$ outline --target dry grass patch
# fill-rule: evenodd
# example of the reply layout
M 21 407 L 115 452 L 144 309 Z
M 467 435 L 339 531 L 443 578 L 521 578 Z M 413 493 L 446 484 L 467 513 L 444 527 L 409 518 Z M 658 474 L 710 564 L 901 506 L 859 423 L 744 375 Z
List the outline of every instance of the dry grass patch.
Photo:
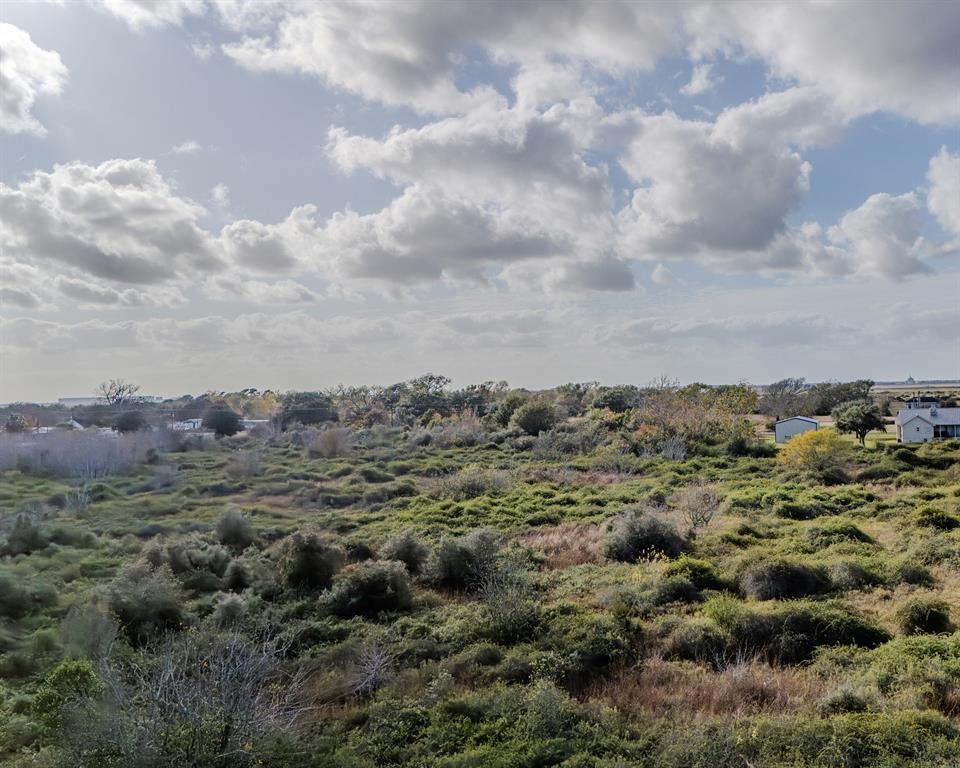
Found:
M 544 567 L 548 569 L 563 569 L 579 565 L 602 562 L 603 558 L 602 551 L 602 542 L 603 534 L 600 526 L 587 524 L 565 523 L 525 533 L 518 537 L 518 543 L 544 555 Z
M 646 660 L 640 668 L 625 669 L 593 684 L 586 693 L 587 700 L 614 707 L 629 717 L 656 716 L 688 721 L 717 716 L 742 716 L 760 714 L 784 714 L 812 708 L 828 688 L 829 682 L 817 678 L 802 668 L 773 666 L 754 660 L 733 664 L 718 672 L 690 662 L 667 661 L 656 656 Z

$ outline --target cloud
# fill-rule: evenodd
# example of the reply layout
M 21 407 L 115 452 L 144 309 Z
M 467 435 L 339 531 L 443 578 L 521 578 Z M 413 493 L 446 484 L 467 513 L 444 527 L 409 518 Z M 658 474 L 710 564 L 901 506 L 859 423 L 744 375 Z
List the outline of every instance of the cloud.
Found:
M 276 224 L 266 224 L 253 220 L 237 220 L 224 227 L 220 233 L 219 242 L 226 256 L 237 266 L 256 273 L 272 275 L 297 271 L 308 268 L 307 256 L 315 246 L 318 230 L 314 217 L 317 210 L 311 204 L 294 209 L 284 221 Z
M 836 226 L 827 232 L 830 240 L 847 248 L 856 274 L 889 278 L 905 277 L 931 271 L 923 257 L 931 251 L 921 236 L 921 205 L 915 192 L 897 196 L 881 193 L 870 196 L 859 208 L 845 214 Z
M 651 274 L 651 280 L 656 284 L 662 286 L 673 284 L 677 282 L 677 279 L 671 270 L 662 264 L 657 264 Z
M 833 98 L 843 110 L 856 115 L 883 109 L 923 123 L 956 124 L 960 118 L 960 100 L 956 97 L 960 71 L 956 40 L 960 38 L 960 16 L 952 3 L 935 0 L 874 3 L 861 0 L 847 0 L 843 2 L 700 3 L 688 9 L 686 24 L 690 40 L 689 47 L 694 57 L 722 53 L 732 56 L 744 55 L 763 59 L 774 77 L 815 86 Z
M 256 281 L 239 281 L 221 275 L 210 279 L 204 285 L 205 293 L 208 297 L 222 301 L 242 301 L 260 305 L 285 305 L 315 303 L 322 298 L 318 293 L 303 285 L 291 280 L 283 280 L 274 282 Z
M 804 315 L 788 313 L 780 313 L 757 317 L 690 318 L 684 319 L 660 316 L 654 316 L 634 319 L 615 324 L 602 324 L 593 333 L 596 343 L 655 350 L 681 345 L 695 348 L 718 343 L 775 348 L 790 347 L 813 347 L 835 340 L 839 331 L 850 330 L 829 320 L 821 315 Z
M 520 213 L 491 206 L 482 206 L 445 194 L 435 187 L 413 185 L 380 212 L 361 216 L 349 210 L 334 215 L 327 223 L 320 236 L 322 262 L 340 280 L 372 281 L 388 288 L 411 287 L 441 280 L 486 283 L 485 268 L 525 259 L 545 258 L 569 253 L 571 245 L 568 241 L 543 228 Z
M 198 153 L 201 149 L 200 144 L 194 140 L 187 140 L 171 148 L 171 152 L 174 154 L 183 155 L 190 155 Z
M 202 15 L 206 8 L 205 0 L 124 0 L 95 0 L 95 3 L 137 31 L 168 26 L 180 26 L 186 18 L 192 15 Z
M 15 188 L 0 183 L 0 242 L 7 254 L 23 262 L 37 264 L 54 262 L 89 276 L 132 285 L 151 285 L 171 281 L 187 275 L 221 269 L 223 264 L 208 233 L 197 223 L 205 210 L 188 199 L 178 196 L 151 160 L 112 160 L 93 166 L 78 162 L 55 166 L 51 172 L 35 171 Z
M 216 207 L 221 210 L 226 210 L 230 205 L 230 191 L 228 186 L 222 182 L 215 185 L 211 191 L 211 200 Z
M 687 96 L 694 96 L 702 94 L 714 88 L 723 78 L 712 78 L 712 64 L 698 64 L 693 67 L 690 80 L 687 84 L 680 88 L 680 93 Z
M 563 3 L 497 3 L 454 0 L 440 4 L 424 0 L 376 5 L 333 1 L 291 6 L 276 4 L 258 7 L 251 3 L 221 3 L 221 14 L 227 25 L 244 32 L 240 41 L 224 46 L 225 53 L 243 66 L 255 70 L 310 74 L 369 99 L 435 113 L 463 113 L 501 98 L 488 85 L 460 91 L 456 83 L 457 64 L 467 52 L 480 48 L 497 61 L 527 62 L 559 57 L 590 63 L 593 67 L 608 72 L 651 69 L 660 55 L 681 47 L 680 15 L 669 3 L 595 3 L 579 0 Z
M 927 207 L 936 218 L 942 229 L 960 240 L 960 155 L 951 154 L 944 146 L 930 161 L 927 176 L 929 187 L 927 194 Z
M 152 287 L 147 290 L 128 288 L 120 290 L 112 287 L 82 280 L 60 276 L 53 281 L 56 289 L 65 297 L 82 306 L 98 308 L 115 307 L 119 308 L 142 307 L 173 307 L 185 304 L 187 300 L 178 289 L 169 287 Z
M 56 95 L 60 93 L 67 79 L 68 71 L 57 52 L 42 49 L 35 44 L 28 33 L 8 23 L 0 22 L 0 130 L 13 134 L 24 133 L 44 135 L 47 131 L 32 114 L 32 109 L 38 94 Z

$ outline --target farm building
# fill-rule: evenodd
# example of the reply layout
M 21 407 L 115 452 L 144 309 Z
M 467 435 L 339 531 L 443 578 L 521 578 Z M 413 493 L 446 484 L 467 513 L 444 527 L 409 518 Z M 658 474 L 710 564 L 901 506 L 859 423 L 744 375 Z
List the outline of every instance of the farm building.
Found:
M 816 419 L 800 416 L 794 416 L 776 422 L 774 426 L 775 437 L 776 443 L 784 443 L 794 436 L 801 433 L 818 429 L 820 424 Z
M 911 403 L 899 411 L 895 418 L 895 422 L 898 441 L 902 443 L 919 443 L 951 438 L 960 438 L 960 408 L 941 408 L 924 403 Z

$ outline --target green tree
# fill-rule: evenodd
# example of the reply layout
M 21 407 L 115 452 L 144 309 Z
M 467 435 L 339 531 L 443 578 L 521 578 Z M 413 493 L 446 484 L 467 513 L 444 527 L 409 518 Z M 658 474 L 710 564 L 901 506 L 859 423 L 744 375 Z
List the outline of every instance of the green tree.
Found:
M 28 428 L 26 420 L 19 414 L 11 414 L 6 421 L 4 428 L 7 433 L 20 433 L 25 432 Z
M 528 402 L 517 409 L 513 415 L 513 423 L 529 435 L 537 435 L 541 432 L 551 429 L 556 423 L 558 419 L 556 410 L 552 404 L 544 401 L 537 400 Z
M 233 411 L 223 407 L 214 407 L 207 411 L 203 418 L 202 424 L 205 428 L 213 430 L 217 437 L 232 436 L 241 430 L 241 420 L 239 415 Z
M 844 403 L 834 408 L 832 414 L 837 429 L 843 433 L 854 433 L 861 445 L 865 444 L 866 435 L 872 430 L 884 430 L 884 421 L 877 406 L 870 400 L 862 399 Z
M 127 411 L 118 415 L 113 422 L 113 429 L 118 432 L 123 433 L 127 433 L 139 431 L 143 429 L 148 425 L 144 414 L 140 411 Z
M 281 428 L 285 430 L 290 423 L 298 423 L 306 425 L 338 421 L 339 417 L 332 399 L 327 395 L 321 392 L 305 391 L 301 392 L 293 391 L 284 394 L 281 399 Z

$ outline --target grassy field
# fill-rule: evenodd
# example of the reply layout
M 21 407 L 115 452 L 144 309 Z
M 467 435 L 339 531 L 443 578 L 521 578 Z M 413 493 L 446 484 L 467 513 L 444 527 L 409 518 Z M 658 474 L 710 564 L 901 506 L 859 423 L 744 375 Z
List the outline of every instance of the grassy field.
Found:
M 143 463 L 79 487 L 71 478 L 11 470 L 0 477 L 5 556 L 0 567 L 0 751 L 10 765 L 523 766 L 837 766 L 943 766 L 960 764 L 960 637 L 951 622 L 960 615 L 960 443 L 896 447 L 888 434 L 870 435 L 866 450 L 847 440 L 841 480 L 793 470 L 762 446 L 743 456 L 707 445 L 678 460 L 635 455 L 612 434 L 575 446 L 512 431 L 382 428 L 339 432 L 336 441 L 294 431 L 262 439 L 242 435 L 178 450 L 151 452 Z M 149 707 L 161 685 L 151 674 L 173 642 L 202 672 L 224 657 L 225 641 L 274 644 L 276 661 L 253 700 L 275 708 L 248 721 L 222 709 L 222 688 L 195 694 L 169 722 Z M 280 693 L 297 697 L 285 721 L 278 713 Z

